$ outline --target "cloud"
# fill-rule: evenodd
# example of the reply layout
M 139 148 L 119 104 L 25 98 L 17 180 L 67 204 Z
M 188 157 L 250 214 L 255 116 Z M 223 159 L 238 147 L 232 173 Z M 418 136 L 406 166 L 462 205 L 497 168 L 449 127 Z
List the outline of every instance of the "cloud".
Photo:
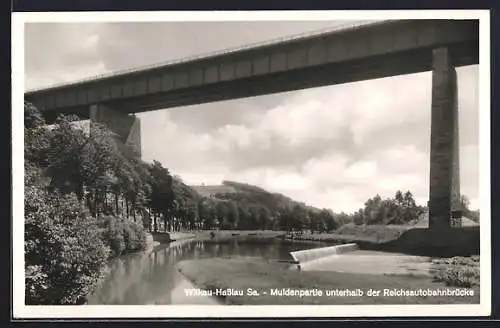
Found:
M 99 41 L 99 31 L 104 24 L 90 23 L 27 23 L 25 27 L 25 89 L 30 89 L 68 82 L 108 72 L 105 64 L 100 57 L 98 49 Z
M 115 70 L 127 69 L 131 67 L 161 63 L 190 56 L 213 52 L 291 35 L 338 25 L 342 23 L 329 21 L 312 21 L 292 22 L 288 21 L 262 22 L 180 22 L 130 23 L 110 23 L 100 30 L 100 54 L 108 69 Z
M 431 73 L 422 73 L 272 95 L 170 109 L 140 114 L 141 124 L 142 153 L 145 160 L 157 159 L 190 184 L 216 184 L 225 179 L 251 183 L 313 205 L 351 212 L 362 206 L 367 199 L 378 193 L 383 197 L 392 196 L 397 189 L 411 190 L 420 203 L 426 203 L 428 195 L 431 94 Z M 55 82 L 69 81 L 96 74 L 156 63 L 204 52 L 212 51 L 339 24 L 335 22 L 214 22 L 204 23 L 28 24 L 26 28 L 26 84 L 29 88 Z M 473 205 L 477 204 L 479 163 L 478 74 L 477 66 L 458 68 L 459 90 L 461 160 L 461 185 L 463 193 L 469 196 Z
M 418 74 L 308 90 L 281 95 L 281 101 L 265 108 L 265 97 L 261 97 L 260 105 L 253 112 L 252 101 L 240 100 L 246 106 L 234 109 L 234 114 L 241 118 L 250 115 L 252 119 L 212 126 L 201 132 L 191 128 L 188 117 L 195 121 L 201 111 L 186 111 L 183 118 L 182 107 L 175 110 L 182 124 L 175 119 L 172 111 L 160 111 L 166 120 L 162 126 L 149 129 L 157 142 L 145 142 L 146 147 L 153 149 L 161 145 L 172 145 L 169 152 L 147 151 L 161 156 L 162 163 L 189 176 L 191 183 L 213 182 L 211 167 L 217 167 L 221 179 L 231 179 L 256 184 L 270 190 L 283 193 L 317 206 L 352 211 L 363 205 L 364 201 L 378 193 L 384 197 L 390 197 L 399 189 L 412 191 L 421 203 L 425 203 L 428 198 L 430 126 L 430 73 Z M 466 194 L 477 195 L 477 172 L 478 166 L 475 142 L 478 131 L 465 119 L 477 115 L 477 108 L 471 100 L 460 102 L 461 124 L 467 133 L 461 133 L 462 155 L 462 189 Z M 157 125 L 161 120 L 148 114 L 143 114 L 144 125 L 153 120 Z M 208 116 L 217 112 L 217 106 L 213 105 L 203 111 Z M 225 108 L 230 107 L 230 102 L 220 103 Z M 188 172 L 207 172 L 194 175 Z M 460 75 L 461 81 L 464 77 L 463 70 Z

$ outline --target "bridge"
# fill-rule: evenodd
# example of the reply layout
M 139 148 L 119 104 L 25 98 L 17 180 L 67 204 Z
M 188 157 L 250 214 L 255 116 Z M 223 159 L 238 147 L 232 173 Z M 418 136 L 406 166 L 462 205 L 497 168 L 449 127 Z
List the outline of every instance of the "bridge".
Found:
M 85 119 L 106 124 L 120 139 L 140 156 L 140 120 L 133 114 L 154 110 L 296 90 L 427 71 L 432 71 L 432 96 L 430 174 L 429 227 L 441 228 L 460 225 L 460 206 L 457 84 L 455 67 L 479 64 L 479 20 L 395 20 L 356 25 L 322 33 L 309 35 L 182 60 L 161 65 L 93 78 L 82 81 L 26 92 L 25 99 L 39 108 L 49 123 L 53 121 L 59 113 L 75 114 Z

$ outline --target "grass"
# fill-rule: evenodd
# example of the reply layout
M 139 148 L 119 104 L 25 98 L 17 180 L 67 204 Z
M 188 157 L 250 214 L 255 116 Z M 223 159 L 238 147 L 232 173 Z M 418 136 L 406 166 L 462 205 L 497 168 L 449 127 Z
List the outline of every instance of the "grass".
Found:
M 356 243 L 363 249 L 367 249 L 435 257 L 471 256 L 479 254 L 479 227 L 468 227 L 441 229 L 416 228 L 408 225 L 361 225 L 347 224 L 331 233 L 305 233 L 288 239 L 293 240 L 320 241 L 334 243 Z
M 476 286 L 479 286 L 480 279 L 479 256 L 472 256 L 470 257 L 455 257 L 444 259 L 439 259 L 433 260 L 433 264 L 435 271 L 434 278 L 438 281 L 444 282 L 447 286 L 464 287 L 468 288 Z
M 330 233 L 304 233 L 289 239 L 300 240 L 330 242 L 368 242 L 377 244 L 384 243 L 395 240 L 411 228 L 411 226 L 401 225 L 361 225 L 347 224 Z
M 393 296 L 383 295 L 383 289 L 394 290 L 443 289 L 447 288 L 444 283 L 434 281 L 429 277 L 391 276 L 347 273 L 324 271 L 304 271 L 290 270 L 287 264 L 250 257 L 228 257 L 181 261 L 177 265 L 178 270 L 200 288 L 207 290 L 228 289 L 247 291 L 249 287 L 259 292 L 258 296 L 247 295 L 245 291 L 243 296 L 224 296 L 223 301 L 227 304 L 264 305 L 310 304 L 460 304 L 468 304 L 479 303 L 479 290 L 478 286 L 473 286 L 474 296 Z M 323 296 L 310 296 L 301 298 L 296 296 L 275 296 L 270 294 L 270 290 L 275 288 L 310 289 L 323 290 Z M 352 291 L 359 289 L 364 292 L 364 296 L 326 296 L 326 290 L 343 290 L 348 289 Z M 369 289 L 381 290 L 381 296 L 366 296 Z

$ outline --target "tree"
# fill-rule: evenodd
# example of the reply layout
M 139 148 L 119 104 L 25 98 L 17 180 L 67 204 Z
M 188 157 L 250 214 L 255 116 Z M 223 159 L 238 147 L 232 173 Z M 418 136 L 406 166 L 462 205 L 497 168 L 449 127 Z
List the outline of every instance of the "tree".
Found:
M 377 224 L 382 223 L 383 219 L 383 212 L 381 204 L 382 202 L 381 196 L 377 194 L 376 196 L 368 200 L 365 204 L 364 214 L 366 218 L 366 223 L 369 224 Z
M 217 215 L 216 211 L 215 204 L 212 200 L 208 199 L 206 202 L 206 211 L 205 224 L 207 228 L 212 229 L 216 227 L 217 223 Z
M 150 196 L 148 204 L 153 213 L 153 220 L 154 228 L 158 226 L 156 219 L 161 215 L 163 216 L 165 229 L 168 227 L 174 211 L 174 201 L 175 197 L 173 189 L 173 181 L 172 177 L 167 169 L 163 167 L 161 163 L 157 161 L 153 161 L 153 163 L 148 166 L 148 171 L 151 178 L 150 183 Z
M 63 193 L 69 193 L 74 192 L 78 195 L 80 200 L 83 195 L 83 185 L 88 175 L 85 174 L 86 164 L 91 166 L 90 162 L 83 161 L 84 157 L 82 153 L 87 144 L 88 140 L 83 131 L 74 129 L 71 124 L 71 120 L 64 117 L 60 117 L 51 132 L 51 135 L 46 149 L 48 165 L 45 172 L 51 179 L 50 186 L 52 190 L 56 190 Z M 93 174 L 92 178 L 95 182 L 99 177 Z
M 258 229 L 259 225 L 259 208 L 256 206 L 250 206 L 248 209 L 247 225 L 247 229 Z
M 28 130 L 34 130 L 42 127 L 45 125 L 45 121 L 39 110 L 32 104 L 28 102 L 24 101 L 24 125 L 25 131 Z
M 394 202 L 396 206 L 401 207 L 402 207 L 405 201 L 405 196 L 403 196 L 403 194 L 399 189 L 395 194 L 394 198 Z
M 243 204 L 238 202 L 237 205 L 238 203 L 237 209 L 238 207 L 238 219 L 239 217 L 238 225 L 237 225 L 239 229 L 248 229 L 249 227 L 249 213 L 247 209 L 248 208 L 245 208 Z
M 204 199 L 199 199 L 197 203 L 197 210 L 199 218 L 199 227 L 197 228 L 202 229 L 207 228 L 206 225 L 208 210 L 207 212 L 206 206 L 204 203 Z
M 303 229 L 308 226 L 308 218 L 309 220 L 307 213 L 305 209 L 302 205 L 298 204 L 297 204 L 293 206 L 289 219 L 291 224 L 292 230 L 301 231 L 305 230 Z
M 270 216 L 270 212 L 268 208 L 264 206 L 261 206 L 259 210 L 259 221 L 258 219 L 259 224 L 258 225 L 260 229 L 264 230 L 272 227 L 272 224 Z
M 354 224 L 359 225 L 367 224 L 366 223 L 365 212 L 363 209 L 359 209 L 358 211 L 353 214 L 353 220 Z
M 49 194 L 37 186 L 32 185 L 25 188 L 25 234 L 26 304 L 77 304 L 85 302 L 85 298 L 96 285 L 101 274 L 101 270 L 108 258 L 109 250 L 103 243 L 95 220 L 90 217 L 75 196 L 69 195 Z
M 100 209 L 106 212 L 110 204 L 109 194 L 122 191 L 117 167 L 126 167 L 131 161 L 117 149 L 109 132 L 103 127 L 96 125 L 89 134 L 74 126 L 74 117 L 59 117 L 52 130 L 45 127 L 42 117 L 35 107 L 25 102 L 25 272 L 26 304 L 80 304 L 85 302 L 85 298 L 95 287 L 110 253 L 109 246 L 122 239 L 125 247 L 115 254 L 120 255 L 122 250 L 128 251 L 145 249 L 145 236 L 141 227 L 110 217 L 114 233 L 108 235 L 109 229 L 103 232 L 103 216 L 98 214 Z M 140 198 L 142 191 L 137 188 L 137 180 L 144 181 L 136 171 L 137 165 L 132 167 L 129 178 L 135 186 L 135 198 Z M 84 198 L 89 200 L 86 208 Z M 93 211 L 94 217 L 88 211 Z
M 216 217 L 219 224 L 222 229 L 228 229 L 229 225 L 227 221 L 227 214 L 228 210 L 226 201 L 218 201 L 215 206 L 216 212 Z
M 338 228 L 339 226 L 338 222 L 336 222 L 333 214 L 330 210 L 326 209 L 322 209 L 319 213 L 319 224 L 318 228 L 319 232 L 321 232 L 325 230 L 328 231 L 332 231 Z
M 239 223 L 239 212 L 237 203 L 233 201 L 228 201 L 227 206 L 227 219 L 230 229 L 233 229 L 237 227 Z
M 196 203 L 192 200 L 187 203 L 187 209 L 186 226 L 191 230 L 195 229 L 196 223 L 198 222 L 199 218 Z
M 47 150 L 49 146 L 50 134 L 51 134 L 50 130 L 45 127 L 45 123 L 43 118 L 39 111 L 32 105 L 26 102 L 25 101 L 24 108 L 24 147 L 25 163 L 31 163 L 41 168 L 45 168 L 48 164 Z
M 403 206 L 407 208 L 411 208 L 416 207 L 416 203 L 411 192 L 410 191 L 406 191 L 403 198 Z

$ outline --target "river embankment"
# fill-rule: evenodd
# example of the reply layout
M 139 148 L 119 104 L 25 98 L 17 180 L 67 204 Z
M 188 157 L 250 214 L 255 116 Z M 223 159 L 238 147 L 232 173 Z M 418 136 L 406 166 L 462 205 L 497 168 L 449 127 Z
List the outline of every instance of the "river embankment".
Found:
M 176 266 L 180 272 L 201 289 L 211 291 L 219 290 L 240 291 L 242 295 L 218 295 L 228 304 L 441 304 L 470 304 L 479 302 L 479 272 L 478 227 L 468 227 L 436 232 L 425 228 L 416 228 L 409 226 L 348 226 L 331 233 L 275 234 L 284 241 L 293 243 L 308 242 L 318 242 L 329 244 L 355 243 L 360 246 L 361 252 L 366 251 L 388 255 L 382 257 L 371 254 L 346 255 L 337 259 L 337 268 L 324 265 L 321 269 L 313 269 L 306 271 L 290 270 L 290 263 L 260 258 L 235 256 L 223 257 L 193 261 L 181 261 Z M 322 290 L 364 290 L 364 295 L 349 297 L 330 297 L 324 296 L 298 297 L 291 295 L 271 295 L 271 290 L 317 289 Z M 390 290 L 403 290 L 408 292 L 420 290 L 454 290 L 458 288 L 465 288 L 474 295 L 463 296 L 445 295 L 431 296 L 425 295 L 393 296 Z M 369 289 L 381 291 L 379 296 L 375 297 L 367 295 Z M 258 291 L 259 296 L 246 294 L 249 287 Z M 236 238 L 233 234 L 226 232 L 221 239 Z M 387 268 L 379 270 L 370 270 L 375 266 L 384 266 L 385 262 Z M 350 267 L 341 269 L 338 265 L 350 265 Z
M 192 230 L 194 231 L 164 232 L 149 232 L 155 242 L 164 243 L 168 243 L 173 241 L 186 240 L 221 242 L 225 242 L 235 240 L 252 240 L 273 239 L 284 236 L 286 232 L 267 230 Z
M 479 226 L 470 226 L 457 228 L 437 229 L 431 229 L 406 225 L 346 225 L 331 233 L 315 233 L 287 234 L 284 238 L 290 241 L 315 241 L 335 244 L 350 243 L 356 243 L 361 249 L 380 251 L 401 253 L 424 256 L 439 257 L 470 256 L 479 255 L 480 241 Z
M 196 286 L 201 290 L 219 298 L 226 304 L 263 305 L 314 304 L 459 304 L 472 304 L 479 303 L 479 289 L 477 285 L 470 288 L 461 288 L 450 286 L 426 276 L 398 275 L 379 275 L 375 274 L 327 271 L 303 271 L 291 269 L 289 264 L 277 261 L 253 257 L 230 256 L 224 257 L 196 260 L 185 260 L 176 264 L 176 268 Z

